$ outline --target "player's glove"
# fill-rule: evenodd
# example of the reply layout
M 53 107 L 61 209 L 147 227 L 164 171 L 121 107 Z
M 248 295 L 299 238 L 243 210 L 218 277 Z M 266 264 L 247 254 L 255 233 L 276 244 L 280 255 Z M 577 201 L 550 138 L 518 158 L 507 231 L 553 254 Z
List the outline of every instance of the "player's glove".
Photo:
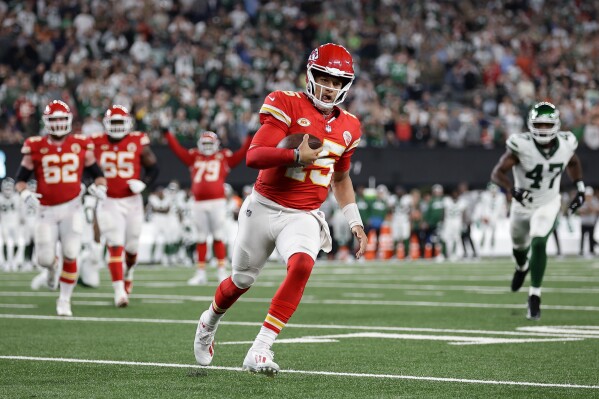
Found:
M 512 197 L 518 201 L 521 205 L 526 206 L 532 202 L 532 197 L 531 192 L 525 189 L 513 187 L 511 190 Z
M 99 200 L 105 200 L 107 197 L 107 187 L 104 185 L 97 185 L 94 183 L 89 186 L 87 190 L 89 194 L 95 197 Z
M 40 193 L 35 193 L 27 189 L 25 189 L 21 191 L 20 196 L 27 206 L 34 207 L 38 207 L 40 203 L 39 198 L 43 197 Z
M 142 192 L 146 187 L 146 185 L 143 181 L 136 179 L 131 179 L 127 181 L 129 188 L 134 194 L 138 194 Z
M 581 179 L 576 182 L 577 190 L 577 192 L 575 196 L 568 206 L 569 209 L 571 214 L 575 213 L 584 203 L 585 201 L 585 186 Z

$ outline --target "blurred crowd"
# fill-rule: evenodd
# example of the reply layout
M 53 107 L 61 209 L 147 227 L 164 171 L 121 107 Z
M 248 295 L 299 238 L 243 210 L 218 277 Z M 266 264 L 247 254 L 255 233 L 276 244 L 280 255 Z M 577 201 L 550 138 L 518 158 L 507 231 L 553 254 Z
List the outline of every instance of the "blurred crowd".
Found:
M 501 147 L 509 134 L 526 130 L 525 116 L 530 106 L 539 99 L 555 102 L 561 113 L 563 129 L 572 130 L 588 148 L 599 149 L 599 35 L 599 3 L 584 1 L 522 0 L 458 1 L 333 0 L 329 1 L 255 0 L 122 0 L 117 2 L 97 0 L 0 0 L 0 143 L 19 143 L 29 136 L 40 134 L 40 115 L 48 101 L 62 98 L 75 112 L 74 129 L 85 134 L 102 130 L 102 114 L 113 102 L 129 107 L 136 120 L 136 128 L 148 133 L 155 142 L 161 142 L 160 126 L 168 123 L 182 140 L 194 141 L 200 130 L 215 130 L 225 146 L 236 146 L 258 125 L 257 112 L 266 94 L 274 90 L 304 90 L 305 66 L 309 52 L 318 45 L 330 41 L 345 45 L 354 57 L 357 77 L 344 106 L 363 120 L 364 146 L 482 147 Z

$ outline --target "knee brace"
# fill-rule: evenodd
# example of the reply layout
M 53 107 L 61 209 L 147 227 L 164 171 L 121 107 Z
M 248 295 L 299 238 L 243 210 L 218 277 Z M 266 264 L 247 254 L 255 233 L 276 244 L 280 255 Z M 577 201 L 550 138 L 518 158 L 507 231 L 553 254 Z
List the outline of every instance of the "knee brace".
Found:
M 233 271 L 232 276 L 231 275 L 232 280 L 235 285 L 236 286 L 241 289 L 247 289 L 251 287 L 255 281 L 255 277 L 251 275 L 237 272 Z

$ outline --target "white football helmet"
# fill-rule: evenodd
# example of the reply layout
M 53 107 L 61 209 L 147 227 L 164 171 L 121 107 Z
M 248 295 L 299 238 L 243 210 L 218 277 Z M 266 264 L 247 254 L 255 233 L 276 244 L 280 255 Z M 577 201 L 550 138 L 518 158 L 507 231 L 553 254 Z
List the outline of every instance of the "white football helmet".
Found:
M 540 144 L 547 144 L 556 137 L 560 129 L 561 124 L 559 116 L 559 112 L 555 106 L 548 102 L 541 102 L 534 105 L 528 115 L 527 125 L 534 140 Z M 544 125 L 549 125 L 552 127 L 540 127 Z
M 9 177 L 7 177 L 3 180 L 2 181 L 0 190 L 5 197 L 9 197 L 13 195 L 15 191 L 15 180 Z

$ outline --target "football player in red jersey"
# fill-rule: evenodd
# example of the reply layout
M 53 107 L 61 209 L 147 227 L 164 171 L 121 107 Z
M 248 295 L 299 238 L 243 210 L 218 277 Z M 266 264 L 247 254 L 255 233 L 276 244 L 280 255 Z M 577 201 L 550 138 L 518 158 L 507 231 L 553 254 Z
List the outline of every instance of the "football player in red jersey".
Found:
M 103 120 L 105 132 L 92 136 L 95 154 L 107 180 L 108 187 L 107 198 L 98 205 L 96 215 L 101 234 L 105 237 L 109 255 L 108 266 L 111 274 L 114 291 L 114 302 L 116 307 L 126 307 L 128 303 L 128 296 L 131 292 L 134 267 L 136 263 L 139 241 L 144 215 L 144 210 L 141 192 L 157 178 L 159 172 L 155 155 L 149 147 L 150 141 L 145 133 L 133 131 L 133 120 L 126 108 L 120 105 L 112 105 L 105 113 Z M 125 270 L 123 270 L 123 252 L 125 256 Z M 142 167 L 145 173 L 142 180 L 141 173 Z
M 94 183 L 88 187 L 88 192 L 102 200 L 106 198 L 106 180 L 96 161 L 91 140 L 81 135 L 71 134 L 73 116 L 68 105 L 61 101 L 55 100 L 46 106 L 42 117 L 47 135 L 27 138 L 22 148 L 23 157 L 17 175 L 16 189 L 27 204 L 35 206 L 40 205 L 39 216 L 34 236 L 38 264 L 45 269 L 40 276 L 36 276 L 32 282 L 32 288 L 37 289 L 44 283 L 51 289 L 56 289 L 56 276 L 59 269 L 57 259 L 56 248 L 57 240 L 61 243 L 63 262 L 60 278 L 60 293 L 57 303 L 57 315 L 62 316 L 72 316 L 70 300 L 77 278 L 77 266 L 76 259 L 80 251 L 83 222 L 83 211 L 80 197 L 82 176 L 84 168 L 94 179 Z M 33 176 L 37 181 L 37 193 L 27 190 L 27 181 Z
M 367 240 L 355 200 L 355 195 L 349 172 L 351 157 L 360 141 L 361 125 L 357 117 L 337 107 L 345 98 L 354 78 L 353 59 L 343 46 L 327 43 L 313 50 L 307 62 L 306 93 L 276 91 L 269 94 L 260 110 L 261 126 L 254 137 L 247 155 L 247 165 L 260 170 L 253 192 L 244 202 L 239 213 L 239 229 L 232 255 L 232 275 L 219 285 L 211 305 L 200 317 L 194 342 L 194 351 L 197 362 L 202 365 L 210 364 L 214 351 L 214 335 L 219 321 L 236 300 L 252 286 L 275 247 L 286 262 L 287 274 L 274 296 L 262 327 L 243 362 L 243 369 L 272 376 L 278 372 L 279 366 L 274 362 L 271 347 L 280 332 L 297 308 L 319 251 L 331 251 L 331 238 L 323 213 L 318 209 L 327 196 L 330 184 L 352 232 L 360 243 L 355 257 L 363 256 Z M 296 149 L 277 148 L 278 143 L 287 136 L 296 133 L 306 134 Z M 309 134 L 321 139 L 323 145 L 317 149 L 311 149 L 308 142 Z
M 208 234 L 213 236 L 213 253 L 217 260 L 217 274 L 219 282 L 228 277 L 225 266 L 226 260 L 226 248 L 224 242 L 226 238 L 226 215 L 225 180 L 231 169 L 238 165 L 245 157 L 252 138 L 248 137 L 240 149 L 234 152 L 228 149 L 220 149 L 220 140 L 214 132 L 206 131 L 201 134 L 197 142 L 197 149 L 187 149 L 180 145 L 176 138 L 169 132 L 165 130 L 165 135 L 170 148 L 184 164 L 188 166 L 191 174 L 191 190 L 195 201 L 192 205 L 191 212 L 192 219 L 196 229 L 197 237 L 196 249 L 197 253 L 197 269 L 195 275 L 187 281 L 189 285 L 202 285 L 207 283 L 206 270 L 205 272 Z

